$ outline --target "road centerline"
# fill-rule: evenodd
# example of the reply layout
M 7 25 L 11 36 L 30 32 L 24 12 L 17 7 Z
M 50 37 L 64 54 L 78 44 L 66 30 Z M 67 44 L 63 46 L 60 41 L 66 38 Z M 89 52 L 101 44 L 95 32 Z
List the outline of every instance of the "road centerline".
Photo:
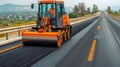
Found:
M 100 30 L 101 28 L 100 24 L 97 28 L 97 30 Z
M 89 54 L 87 62 L 88 61 L 89 62 L 93 61 L 94 53 L 95 53 L 95 49 L 97 41 L 95 39 L 94 41 L 93 39 L 92 44 Z
M 24 45 L 22 44 L 18 44 L 18 45 L 10 47 L 11 48 L 7 48 L 3 50 L 0 50 L 0 54 L 4 53 L 9 51 L 20 47 Z

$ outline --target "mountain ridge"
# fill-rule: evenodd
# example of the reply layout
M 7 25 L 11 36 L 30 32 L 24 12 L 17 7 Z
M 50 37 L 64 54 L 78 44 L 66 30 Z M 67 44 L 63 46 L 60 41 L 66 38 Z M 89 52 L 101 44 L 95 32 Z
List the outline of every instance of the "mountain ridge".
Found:
M 5 12 L 18 11 L 31 11 L 35 10 L 33 11 L 37 11 L 38 7 L 37 9 L 38 5 L 36 4 L 35 3 L 35 8 L 32 10 L 31 7 L 31 5 L 21 5 L 11 4 L 10 3 L 6 4 L 0 5 L 0 12 Z M 70 13 L 72 11 L 72 7 L 64 7 L 66 8 L 66 12 Z

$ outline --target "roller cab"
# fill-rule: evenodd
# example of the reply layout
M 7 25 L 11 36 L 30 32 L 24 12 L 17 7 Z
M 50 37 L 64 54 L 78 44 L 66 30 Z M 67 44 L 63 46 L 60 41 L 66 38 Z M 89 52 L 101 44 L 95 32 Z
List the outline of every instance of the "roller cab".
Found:
M 24 45 L 33 45 L 48 46 L 53 46 L 60 47 L 63 41 L 70 39 L 71 35 L 71 31 L 72 27 L 70 24 L 69 20 L 69 16 L 66 14 L 64 6 L 64 1 L 62 0 L 41 0 L 40 2 L 39 0 L 38 6 L 39 4 L 38 11 L 38 18 L 36 23 L 36 27 L 32 27 L 31 30 L 23 30 L 22 33 L 22 41 Z M 32 3 L 31 7 L 34 8 L 34 6 Z

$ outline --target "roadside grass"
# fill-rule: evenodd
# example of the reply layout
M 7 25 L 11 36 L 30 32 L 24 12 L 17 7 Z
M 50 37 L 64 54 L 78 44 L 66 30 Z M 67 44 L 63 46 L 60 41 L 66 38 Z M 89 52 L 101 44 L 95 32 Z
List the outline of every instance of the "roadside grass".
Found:
M 37 19 L 35 18 L 33 18 L 30 20 L 24 21 L 26 20 L 20 21 L 16 21 L 18 20 L 10 21 L 12 22 L 8 25 L 4 23 L 6 22 L 4 20 L 2 24 L 0 24 L 0 26 L 1 30 L 3 28 L 7 28 L 20 26 L 26 25 L 35 24 Z M 1 22 L 2 22 L 2 21 L 1 20 Z
M 74 22 L 84 19 L 89 18 L 93 16 L 95 16 L 95 14 L 88 14 L 86 15 L 81 17 L 75 18 L 70 18 L 70 22 Z
M 13 27 L 26 25 L 35 24 L 37 22 L 35 21 L 27 21 L 29 22 L 25 22 L 19 23 L 21 22 L 13 24 L 9 26 L 6 27 L 8 28 Z
M 7 34 L 0 34 L 0 38 L 3 37 L 7 36 L 5 35 Z

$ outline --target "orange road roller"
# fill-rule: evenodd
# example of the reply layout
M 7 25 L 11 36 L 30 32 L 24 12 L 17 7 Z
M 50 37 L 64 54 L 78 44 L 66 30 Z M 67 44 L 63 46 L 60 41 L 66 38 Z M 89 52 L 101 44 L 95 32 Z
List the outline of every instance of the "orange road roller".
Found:
M 65 11 L 64 2 L 63 0 L 41 0 L 40 2 L 39 0 L 38 6 L 39 4 L 38 11 L 38 18 L 36 23 L 36 27 L 32 27 L 31 30 L 23 30 L 22 33 L 22 39 L 23 45 L 33 45 L 48 46 L 53 46 L 60 47 L 63 41 L 70 39 L 71 35 L 71 31 L 72 27 L 70 24 L 69 17 L 66 13 Z M 34 4 L 33 5 L 32 3 L 31 8 L 34 8 Z

